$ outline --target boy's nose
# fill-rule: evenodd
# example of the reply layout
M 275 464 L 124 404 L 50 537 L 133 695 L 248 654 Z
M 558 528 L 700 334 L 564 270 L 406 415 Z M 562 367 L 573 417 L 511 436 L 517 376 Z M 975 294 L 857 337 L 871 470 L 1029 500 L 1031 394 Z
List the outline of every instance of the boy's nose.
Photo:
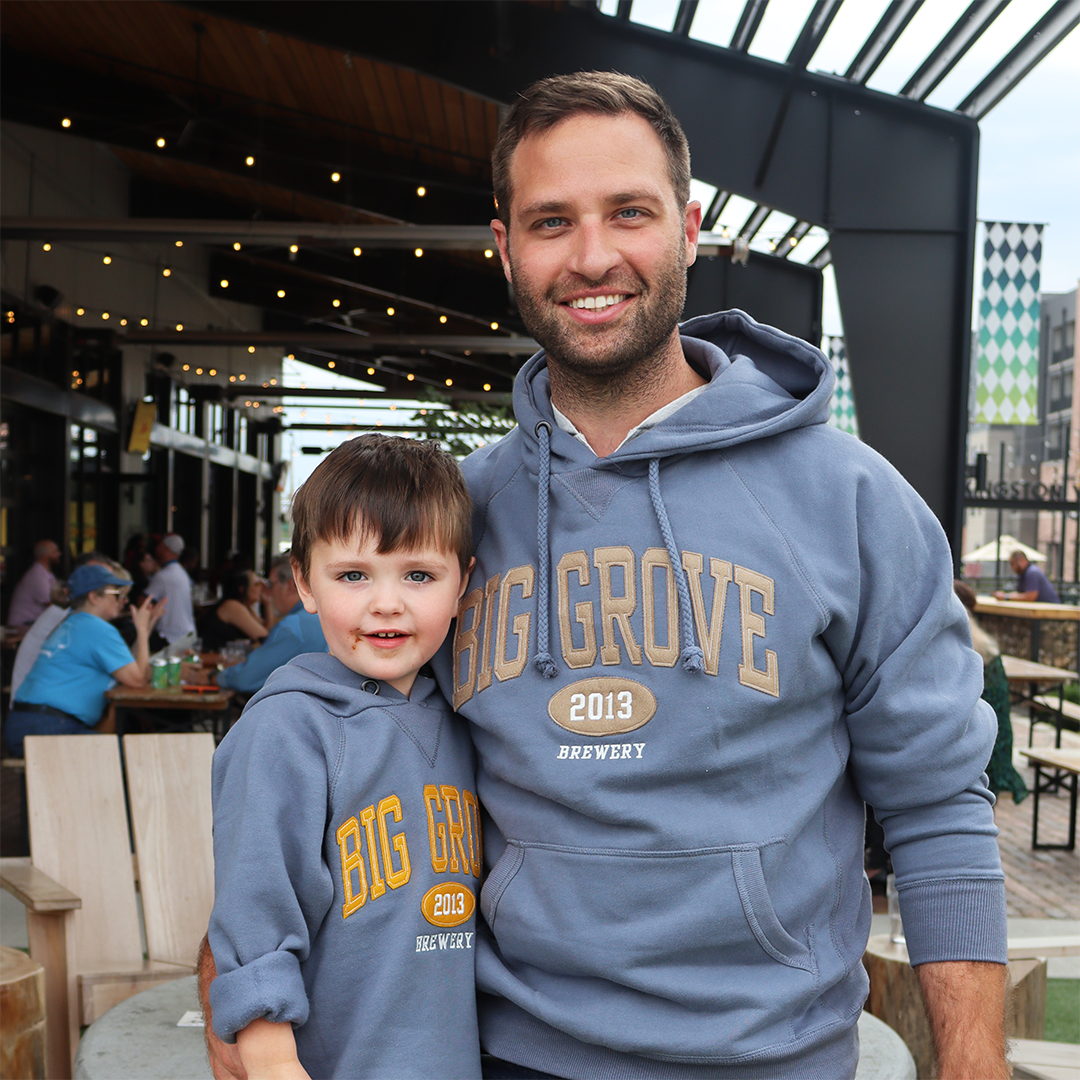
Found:
M 401 612 L 404 607 L 402 591 L 395 583 L 384 582 L 376 584 L 369 594 L 369 602 L 373 612 L 385 614 Z

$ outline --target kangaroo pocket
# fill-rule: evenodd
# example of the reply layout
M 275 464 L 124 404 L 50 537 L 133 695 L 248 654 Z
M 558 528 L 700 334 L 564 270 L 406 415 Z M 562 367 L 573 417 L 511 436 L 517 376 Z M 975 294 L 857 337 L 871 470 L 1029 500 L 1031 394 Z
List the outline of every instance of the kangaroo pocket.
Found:
M 791 1040 L 791 1019 L 809 1007 L 817 992 L 817 969 L 803 929 L 782 927 L 770 900 L 759 847 L 750 845 L 671 852 L 578 849 L 511 841 L 483 887 L 480 906 L 497 942 L 497 954 L 477 972 L 483 988 L 508 998 L 543 1021 L 579 1039 L 627 1052 L 688 1060 L 722 1060 Z

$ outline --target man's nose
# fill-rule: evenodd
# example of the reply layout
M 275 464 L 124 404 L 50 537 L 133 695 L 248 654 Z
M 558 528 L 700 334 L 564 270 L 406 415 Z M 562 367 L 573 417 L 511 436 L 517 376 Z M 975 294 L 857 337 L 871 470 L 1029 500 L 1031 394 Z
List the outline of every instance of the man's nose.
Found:
M 582 222 L 576 233 L 574 248 L 568 267 L 572 272 L 591 281 L 599 282 L 613 269 L 622 262 L 622 257 L 609 232 L 601 222 Z

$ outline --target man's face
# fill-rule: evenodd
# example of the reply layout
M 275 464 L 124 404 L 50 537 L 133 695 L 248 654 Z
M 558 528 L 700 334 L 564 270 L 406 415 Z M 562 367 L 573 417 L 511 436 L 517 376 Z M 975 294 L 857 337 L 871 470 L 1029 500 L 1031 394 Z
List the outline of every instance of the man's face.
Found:
M 523 139 L 514 152 L 510 169 L 512 192 L 509 234 L 500 221 L 492 222 L 506 276 L 513 284 L 521 317 L 555 363 L 591 376 L 619 375 L 653 356 L 672 335 L 685 303 L 686 267 L 694 260 L 701 213 L 699 204 L 677 205 L 662 142 L 645 119 L 633 113 L 614 117 L 579 113 L 549 131 Z
M 291 571 L 278 569 L 273 572 L 270 578 L 270 588 L 272 602 L 279 615 L 284 616 L 297 602 L 299 597 Z
M 1010 565 L 1014 573 L 1021 574 L 1026 568 L 1028 564 L 1027 560 L 1021 555 L 1014 555 L 1010 560 Z
M 46 559 L 50 565 L 57 566 L 61 562 L 62 556 L 60 549 L 54 542 L 46 551 Z
M 368 539 L 363 542 L 317 541 L 312 547 L 307 581 L 297 575 L 297 587 L 307 612 L 317 613 L 330 653 L 347 667 L 364 676 L 385 681 L 408 696 L 417 673 L 441 646 L 468 582 L 455 555 L 434 547 L 378 553 L 376 540 Z

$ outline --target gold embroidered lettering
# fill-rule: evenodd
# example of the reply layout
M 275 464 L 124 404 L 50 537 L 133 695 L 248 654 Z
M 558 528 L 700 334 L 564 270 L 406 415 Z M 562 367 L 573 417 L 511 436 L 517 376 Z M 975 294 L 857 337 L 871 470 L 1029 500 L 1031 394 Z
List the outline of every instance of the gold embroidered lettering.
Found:
M 463 840 L 465 830 L 459 793 L 455 786 L 441 785 L 441 793 L 445 802 L 445 813 L 449 834 L 449 864 L 451 872 L 458 873 L 462 865 L 467 872 L 470 868 L 469 860 L 465 850 Z M 457 806 L 457 814 L 456 819 L 450 807 Z M 461 857 L 460 864 L 458 857 L 459 852 Z
M 352 817 L 337 829 L 336 837 L 340 850 L 343 887 L 345 900 L 342 911 L 344 919 L 363 906 L 368 896 L 368 887 L 361 850 L 361 838 L 359 824 L 356 817 Z M 358 871 L 358 888 L 354 891 L 352 884 L 352 870 Z M 353 848 L 349 851 L 347 842 L 350 835 L 353 839 Z
M 466 828 L 468 836 L 470 869 L 473 876 L 479 880 L 482 870 L 482 839 L 480 818 L 478 805 L 475 795 L 467 790 L 463 790 L 462 795 Z
M 641 560 L 642 572 L 643 642 L 645 655 L 654 666 L 672 667 L 677 663 L 679 652 L 678 614 L 676 584 L 667 549 L 654 547 L 646 550 Z M 666 575 L 667 646 L 660 646 L 656 640 L 656 620 L 654 574 L 655 568 L 663 568 Z
M 441 820 L 436 824 L 432 803 L 437 811 L 441 812 L 443 808 L 437 786 L 428 784 L 424 788 L 424 796 L 428 819 L 429 841 L 432 868 L 435 873 L 442 873 L 446 871 L 448 864 L 446 827 Z
M 370 806 L 361 811 L 360 820 L 365 829 L 368 848 L 368 856 L 372 879 L 371 892 L 372 900 L 386 893 L 386 886 L 382 879 L 379 868 L 379 856 L 374 824 L 375 818 L 375 806 Z
M 453 679 L 453 705 L 456 710 L 473 696 L 477 678 L 478 656 L 480 651 L 479 638 L 477 633 L 478 621 L 481 617 L 480 608 L 484 595 L 482 590 L 478 588 L 471 591 L 464 599 L 459 607 L 456 622 L 453 647 L 453 660 L 454 664 Z M 466 676 L 464 682 L 458 683 L 464 653 L 468 653 L 468 662 Z M 468 631 L 465 627 L 466 614 L 472 612 L 472 619 Z
M 478 691 L 482 691 L 488 688 L 492 682 L 491 651 L 491 635 L 493 604 L 500 582 L 500 575 L 496 574 L 488 579 L 484 587 L 484 605 L 482 646 L 481 659 L 477 684 Z
M 717 675 L 718 669 L 727 587 L 732 580 L 733 570 L 731 562 L 710 557 L 710 573 L 715 581 L 711 613 L 707 629 L 701 578 L 703 566 L 703 555 L 687 551 L 682 554 L 683 566 L 687 573 L 698 640 L 704 654 L 704 668 L 709 675 Z
M 395 794 L 381 800 L 378 805 L 377 817 L 379 836 L 386 874 L 386 881 L 393 890 L 408 882 L 411 874 L 411 867 L 404 833 L 398 833 L 393 837 L 392 846 L 399 856 L 400 868 L 394 869 L 391 857 L 391 843 L 387 832 L 386 815 L 393 814 L 395 823 L 402 820 L 402 810 L 399 798 Z
M 569 605 L 569 574 L 576 571 L 579 583 L 583 588 L 591 583 L 588 558 L 584 551 L 564 553 L 557 566 L 558 607 L 563 658 L 569 667 L 575 669 L 589 667 L 595 663 L 597 654 L 593 605 L 590 601 L 577 602 L 574 609 L 576 619 L 584 633 L 584 646 L 577 649 L 573 644 Z
M 734 578 L 739 587 L 742 628 L 743 658 L 738 667 L 739 683 L 775 697 L 779 697 L 778 663 L 776 652 L 765 649 L 766 670 L 762 671 L 753 665 L 753 637 L 765 638 L 765 622 L 763 617 L 753 612 L 751 605 L 751 594 L 756 591 L 762 598 L 763 613 L 770 616 L 774 614 L 774 583 L 772 579 L 764 575 L 740 566 L 734 566 Z
M 617 623 L 632 664 L 642 665 L 641 649 L 633 638 L 629 617 L 636 609 L 635 558 L 629 546 L 596 547 L 593 554 L 594 563 L 598 570 L 601 601 L 601 618 L 603 638 L 600 654 L 603 665 L 617 665 L 621 663 L 621 651 L 615 640 L 614 628 Z M 611 578 L 614 567 L 621 567 L 623 571 L 624 595 L 617 597 L 613 595 Z
M 518 614 L 513 621 L 513 633 L 517 639 L 517 651 L 514 660 L 506 658 L 511 591 L 514 586 L 520 586 L 523 600 L 530 598 L 533 592 L 534 570 L 530 564 L 512 569 L 505 575 L 499 590 L 498 618 L 494 672 L 499 681 L 506 681 L 520 676 L 527 665 L 531 616 L 527 613 Z

